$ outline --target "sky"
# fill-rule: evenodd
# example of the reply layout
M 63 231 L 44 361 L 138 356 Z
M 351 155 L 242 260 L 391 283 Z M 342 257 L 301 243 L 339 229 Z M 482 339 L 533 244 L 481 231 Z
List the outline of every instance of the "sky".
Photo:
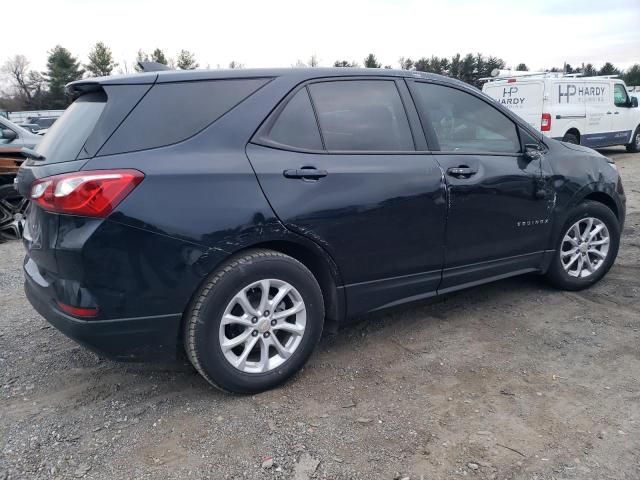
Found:
M 609 60 L 621 69 L 640 62 L 640 0 L 451 0 L 446 2 L 430 0 L 277 0 L 265 1 L 231 0 L 227 1 L 183 0 L 169 2 L 160 0 L 29 0 L 19 9 L 30 13 L 2 23 L 3 40 L 0 44 L 0 64 L 15 54 L 25 54 L 34 69 L 44 70 L 48 50 L 59 44 L 67 48 L 84 63 L 94 42 L 103 41 L 111 48 L 117 62 L 130 68 L 139 49 L 149 52 L 158 47 L 173 58 L 183 48 L 194 52 L 201 67 L 226 67 L 232 59 L 248 67 L 287 67 L 316 55 L 321 66 L 330 66 L 338 59 L 361 62 L 368 53 L 374 53 L 382 64 L 398 68 L 398 57 L 447 56 L 472 52 L 501 57 L 512 67 L 523 61 L 533 70 L 562 66 L 565 61 L 574 66 L 586 62 L 598 66 Z

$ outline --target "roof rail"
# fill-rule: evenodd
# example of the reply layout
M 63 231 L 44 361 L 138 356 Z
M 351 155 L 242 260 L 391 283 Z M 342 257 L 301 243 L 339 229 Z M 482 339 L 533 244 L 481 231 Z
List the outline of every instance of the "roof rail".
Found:
M 568 74 L 561 72 L 512 72 L 508 70 L 501 70 L 499 71 L 495 70 L 491 73 L 497 72 L 497 74 L 490 77 L 480 78 L 479 81 L 500 81 L 519 78 L 529 78 L 533 77 L 548 78 L 589 78 L 606 79 L 619 78 L 619 75 L 612 75 L 594 76 L 588 77 L 583 74 L 585 73 L 574 73 Z
M 138 61 L 137 63 L 139 67 L 142 72 L 151 72 L 160 71 L 171 70 L 171 68 L 164 64 L 158 62 L 152 61 Z

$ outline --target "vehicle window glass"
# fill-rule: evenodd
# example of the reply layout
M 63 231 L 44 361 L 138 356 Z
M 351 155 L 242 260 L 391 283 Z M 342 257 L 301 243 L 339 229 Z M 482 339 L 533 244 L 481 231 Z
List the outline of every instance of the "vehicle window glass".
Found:
M 68 107 L 64 114 L 51 127 L 36 148 L 37 152 L 45 156 L 45 160 L 38 163 L 54 163 L 75 160 L 88 136 L 92 132 L 102 113 L 106 104 L 107 98 L 103 92 L 82 95 Z
M 306 88 L 301 88 L 288 102 L 278 117 L 268 133 L 267 137 L 270 141 L 289 146 L 313 150 L 321 150 L 323 147 L 314 112 Z
M 97 154 L 106 155 L 162 147 L 183 141 L 195 135 L 214 122 L 249 96 L 269 80 L 264 78 L 252 79 L 239 79 L 162 83 L 154 85 L 128 116 Z
M 616 106 L 623 107 L 628 105 L 629 101 L 627 93 L 624 85 L 620 84 L 614 84 L 614 102 Z
M 424 83 L 414 83 L 416 96 L 415 100 L 433 127 L 442 151 L 496 152 L 501 153 L 515 153 L 521 151 L 515 123 L 499 111 L 480 99 L 472 95 L 454 88 Z
M 415 149 L 405 110 L 394 82 L 381 80 L 359 80 L 355 81 L 340 81 L 316 83 L 309 86 L 327 150 L 348 151 L 409 151 Z

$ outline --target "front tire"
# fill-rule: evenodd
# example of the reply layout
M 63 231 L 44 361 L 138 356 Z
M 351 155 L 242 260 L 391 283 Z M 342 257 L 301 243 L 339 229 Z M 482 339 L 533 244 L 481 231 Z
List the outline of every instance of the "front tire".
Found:
M 314 276 L 302 263 L 277 251 L 261 249 L 248 251 L 231 259 L 215 271 L 200 290 L 186 315 L 184 330 L 184 346 L 190 361 L 202 376 L 215 387 L 234 393 L 255 393 L 270 389 L 284 382 L 302 368 L 321 337 L 324 318 L 324 304 L 321 290 Z
M 636 153 L 640 152 L 640 126 L 638 126 L 635 131 L 631 139 L 631 143 L 626 145 L 626 149 L 628 153 Z
M 563 290 L 579 290 L 589 287 L 598 281 L 606 274 L 613 264 L 618 252 L 620 237 L 620 228 L 618 220 L 613 212 L 606 206 L 598 202 L 590 201 L 585 201 L 572 212 L 564 225 L 556 242 L 554 257 L 546 275 L 551 284 Z

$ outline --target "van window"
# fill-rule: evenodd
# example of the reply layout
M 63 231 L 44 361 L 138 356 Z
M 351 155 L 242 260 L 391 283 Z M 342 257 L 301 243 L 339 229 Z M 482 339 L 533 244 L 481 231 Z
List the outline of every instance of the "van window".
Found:
M 265 136 L 267 140 L 279 144 L 292 147 L 313 150 L 322 150 L 322 143 L 315 116 L 306 87 L 302 88 L 290 99 L 268 132 Z
M 350 80 L 315 83 L 309 86 L 311 96 L 315 106 L 326 149 L 337 151 L 411 151 L 415 149 L 407 117 L 398 91 L 394 82 L 385 80 Z
M 412 83 L 416 103 L 433 128 L 442 151 L 454 151 L 508 153 L 516 153 L 520 151 L 520 146 L 515 123 L 502 113 L 485 102 L 470 94 L 454 88 L 420 82 Z
M 100 151 L 99 156 L 161 147 L 183 141 L 201 131 L 234 107 L 267 82 L 270 79 L 238 79 L 168 83 L 155 84 L 135 108 L 122 123 Z
M 629 98 L 626 90 L 624 84 L 614 84 L 614 105 L 620 107 L 624 107 L 628 106 L 629 102 Z
M 53 124 L 35 150 L 44 156 L 45 160 L 37 164 L 45 164 L 71 161 L 76 159 L 88 137 L 94 129 L 106 105 L 107 97 L 103 91 L 82 95 L 70 105 L 62 116 Z

